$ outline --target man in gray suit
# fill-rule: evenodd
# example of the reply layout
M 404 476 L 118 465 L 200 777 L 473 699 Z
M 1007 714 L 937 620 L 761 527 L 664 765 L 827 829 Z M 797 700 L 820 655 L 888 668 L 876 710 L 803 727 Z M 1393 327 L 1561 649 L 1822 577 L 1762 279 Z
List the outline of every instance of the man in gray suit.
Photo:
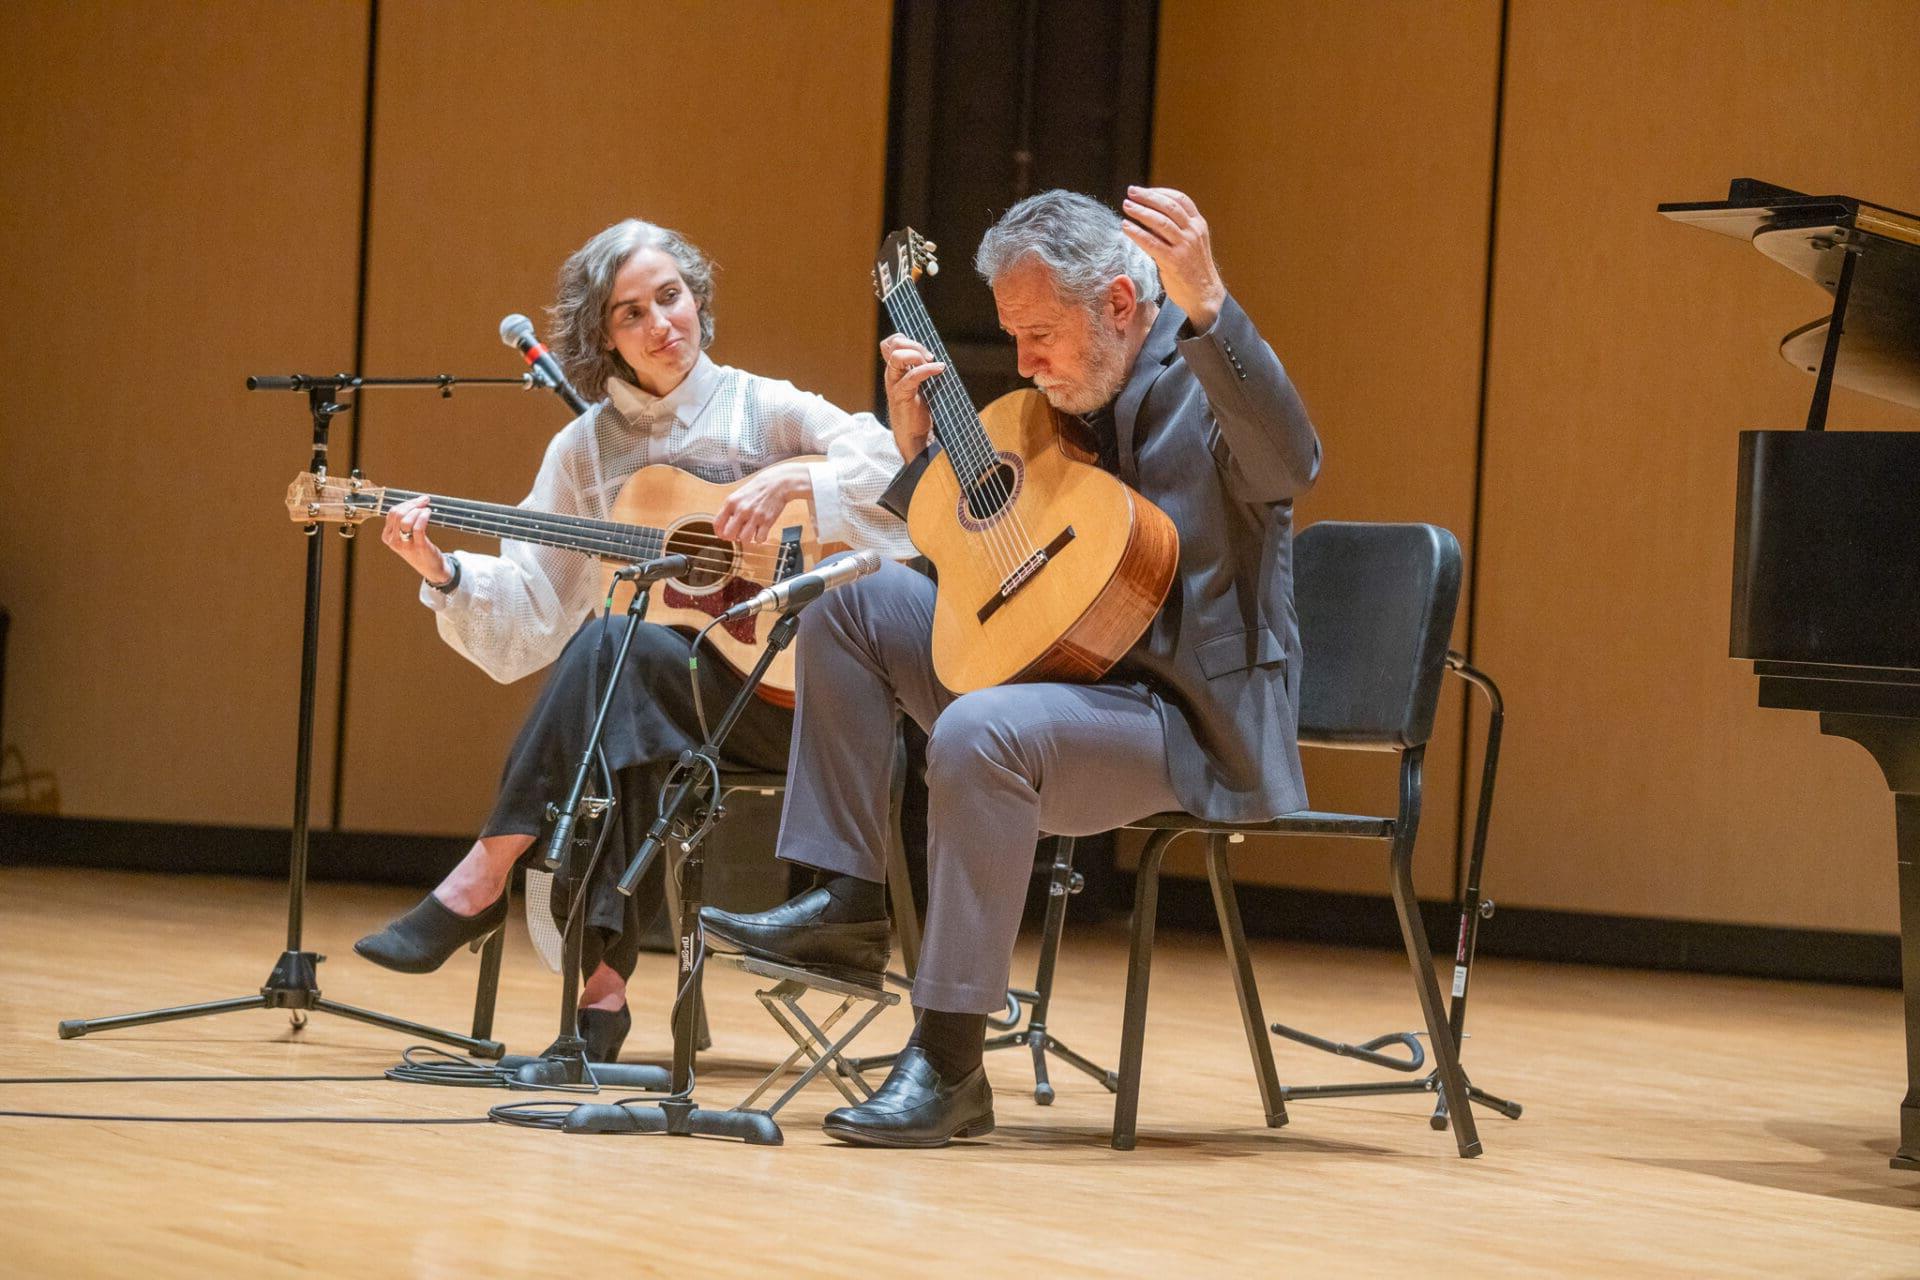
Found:
M 934 583 L 898 564 L 829 595 L 806 613 L 797 647 L 799 707 L 780 842 L 781 856 L 816 869 L 815 887 L 783 906 L 750 916 L 707 909 L 702 918 L 714 943 L 792 962 L 875 973 L 885 966 L 888 938 L 882 889 L 894 740 L 885 727 L 902 711 L 928 731 L 929 907 L 913 998 L 917 1029 L 886 1082 L 869 1102 L 830 1113 L 825 1130 L 854 1144 L 928 1147 L 992 1131 L 992 1098 L 982 1065 L 985 1016 L 1001 1008 L 1039 833 L 1086 835 L 1176 807 L 1212 820 L 1255 821 L 1305 806 L 1296 736 L 1300 651 L 1290 572 L 1292 500 L 1312 485 L 1321 463 L 1318 437 L 1281 363 L 1225 288 L 1214 261 L 1206 222 L 1188 196 L 1167 188 L 1132 188 L 1119 215 L 1086 197 L 1056 190 L 1022 200 L 986 234 L 975 261 L 1017 350 L 1019 367 L 1059 410 L 1083 416 L 1100 448 L 1101 464 L 1167 512 L 1180 533 L 1179 569 L 1165 605 L 1126 657 L 1099 684 L 1012 684 L 954 696 L 933 675 L 930 645 Z M 884 502 L 901 512 L 928 460 L 930 421 L 919 388 L 943 368 L 921 344 L 897 334 L 882 342 L 892 429 L 907 464 Z

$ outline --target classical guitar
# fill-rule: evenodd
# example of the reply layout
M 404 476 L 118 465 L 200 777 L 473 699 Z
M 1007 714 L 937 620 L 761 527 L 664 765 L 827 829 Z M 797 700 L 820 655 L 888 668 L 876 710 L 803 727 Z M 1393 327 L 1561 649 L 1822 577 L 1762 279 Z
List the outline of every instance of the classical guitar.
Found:
M 1153 504 L 1098 466 L 1080 423 L 1054 410 L 1038 390 L 1013 391 L 976 412 L 919 297 L 915 281 L 938 270 L 933 244 L 909 228 L 887 237 L 875 265 L 875 285 L 897 330 L 925 346 L 948 368 L 921 388 L 941 451 L 924 472 L 911 501 L 907 527 L 914 543 L 939 571 L 931 647 L 936 675 L 956 693 L 1014 681 L 1093 681 L 1106 673 L 1141 635 L 1166 598 L 1178 563 L 1178 535 L 1170 519 Z
M 693 565 L 686 575 L 658 584 L 647 615 L 650 621 L 692 630 L 701 629 L 733 605 L 843 547 L 819 542 L 809 504 L 803 498 L 787 505 L 776 524 L 779 541 L 739 544 L 718 537 L 713 530 L 713 515 L 737 485 L 713 484 L 672 466 L 652 465 L 639 470 L 623 485 L 607 521 L 555 514 L 513 506 L 431 495 L 431 525 L 575 551 L 601 559 L 603 590 L 618 567 L 668 554 L 687 554 Z M 288 489 L 287 504 L 291 518 L 300 523 L 342 522 L 352 525 L 381 516 L 398 504 L 421 494 L 371 485 L 360 479 L 302 473 Z M 751 616 L 726 622 L 707 634 L 720 656 L 737 671 L 746 671 L 758 659 L 769 617 Z M 790 648 L 777 657 L 759 689 L 762 697 L 781 706 L 794 705 L 794 655 Z M 615 607 L 623 606 L 632 588 L 623 582 Z

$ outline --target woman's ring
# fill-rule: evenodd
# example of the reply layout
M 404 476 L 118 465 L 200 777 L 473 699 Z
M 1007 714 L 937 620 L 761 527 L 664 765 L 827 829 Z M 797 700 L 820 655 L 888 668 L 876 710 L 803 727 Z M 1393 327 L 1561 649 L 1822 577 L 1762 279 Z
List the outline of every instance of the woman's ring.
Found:
M 402 541 L 409 542 L 413 539 L 413 532 L 409 529 L 403 529 L 399 535 Z

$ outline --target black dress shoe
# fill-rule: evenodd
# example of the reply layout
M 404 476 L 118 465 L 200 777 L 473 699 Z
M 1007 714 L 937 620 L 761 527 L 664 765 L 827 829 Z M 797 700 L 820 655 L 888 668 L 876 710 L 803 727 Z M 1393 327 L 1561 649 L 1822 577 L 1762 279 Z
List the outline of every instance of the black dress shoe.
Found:
M 605 1064 L 616 1063 L 621 1048 L 631 1028 L 632 1018 L 629 1008 L 623 1004 L 617 1011 L 590 1007 L 579 1009 L 576 1016 L 578 1032 L 586 1047 L 586 1057 L 591 1062 Z
M 889 927 L 887 919 L 839 923 L 828 919 L 837 905 L 826 888 L 811 890 L 779 906 L 760 913 L 738 914 L 704 906 L 699 916 L 706 936 L 726 948 L 778 963 L 817 970 L 871 986 L 883 978 L 889 954 Z
M 473 916 L 457 915 L 430 892 L 419 904 L 378 932 L 362 938 L 353 945 L 357 954 L 382 967 L 408 974 L 423 974 L 435 971 L 464 944 L 478 951 L 487 938 L 504 926 L 508 912 L 510 894 L 504 889 L 498 901 Z
M 868 1102 L 830 1112 L 822 1125 L 827 1134 L 855 1145 L 901 1148 L 930 1148 L 945 1146 L 954 1138 L 982 1137 L 995 1129 L 992 1093 L 982 1065 L 952 1084 L 943 1081 L 919 1046 L 911 1045 L 901 1053 L 883 1085 Z

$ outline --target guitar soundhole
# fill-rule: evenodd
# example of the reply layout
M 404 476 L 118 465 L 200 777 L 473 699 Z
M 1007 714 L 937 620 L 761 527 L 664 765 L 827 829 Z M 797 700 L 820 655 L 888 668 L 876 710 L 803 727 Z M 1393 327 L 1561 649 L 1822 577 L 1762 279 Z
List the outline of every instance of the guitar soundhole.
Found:
M 685 554 L 691 562 L 690 570 L 675 581 L 684 589 L 692 593 L 713 590 L 735 573 L 735 560 L 738 549 L 735 544 L 717 536 L 710 521 L 690 521 L 673 529 L 667 540 L 664 554 Z
M 1002 453 L 994 465 L 981 471 L 965 488 L 964 499 L 968 515 L 974 523 L 983 524 L 990 522 L 1010 504 L 1019 486 L 1020 473 L 1014 464 L 1014 456 Z

